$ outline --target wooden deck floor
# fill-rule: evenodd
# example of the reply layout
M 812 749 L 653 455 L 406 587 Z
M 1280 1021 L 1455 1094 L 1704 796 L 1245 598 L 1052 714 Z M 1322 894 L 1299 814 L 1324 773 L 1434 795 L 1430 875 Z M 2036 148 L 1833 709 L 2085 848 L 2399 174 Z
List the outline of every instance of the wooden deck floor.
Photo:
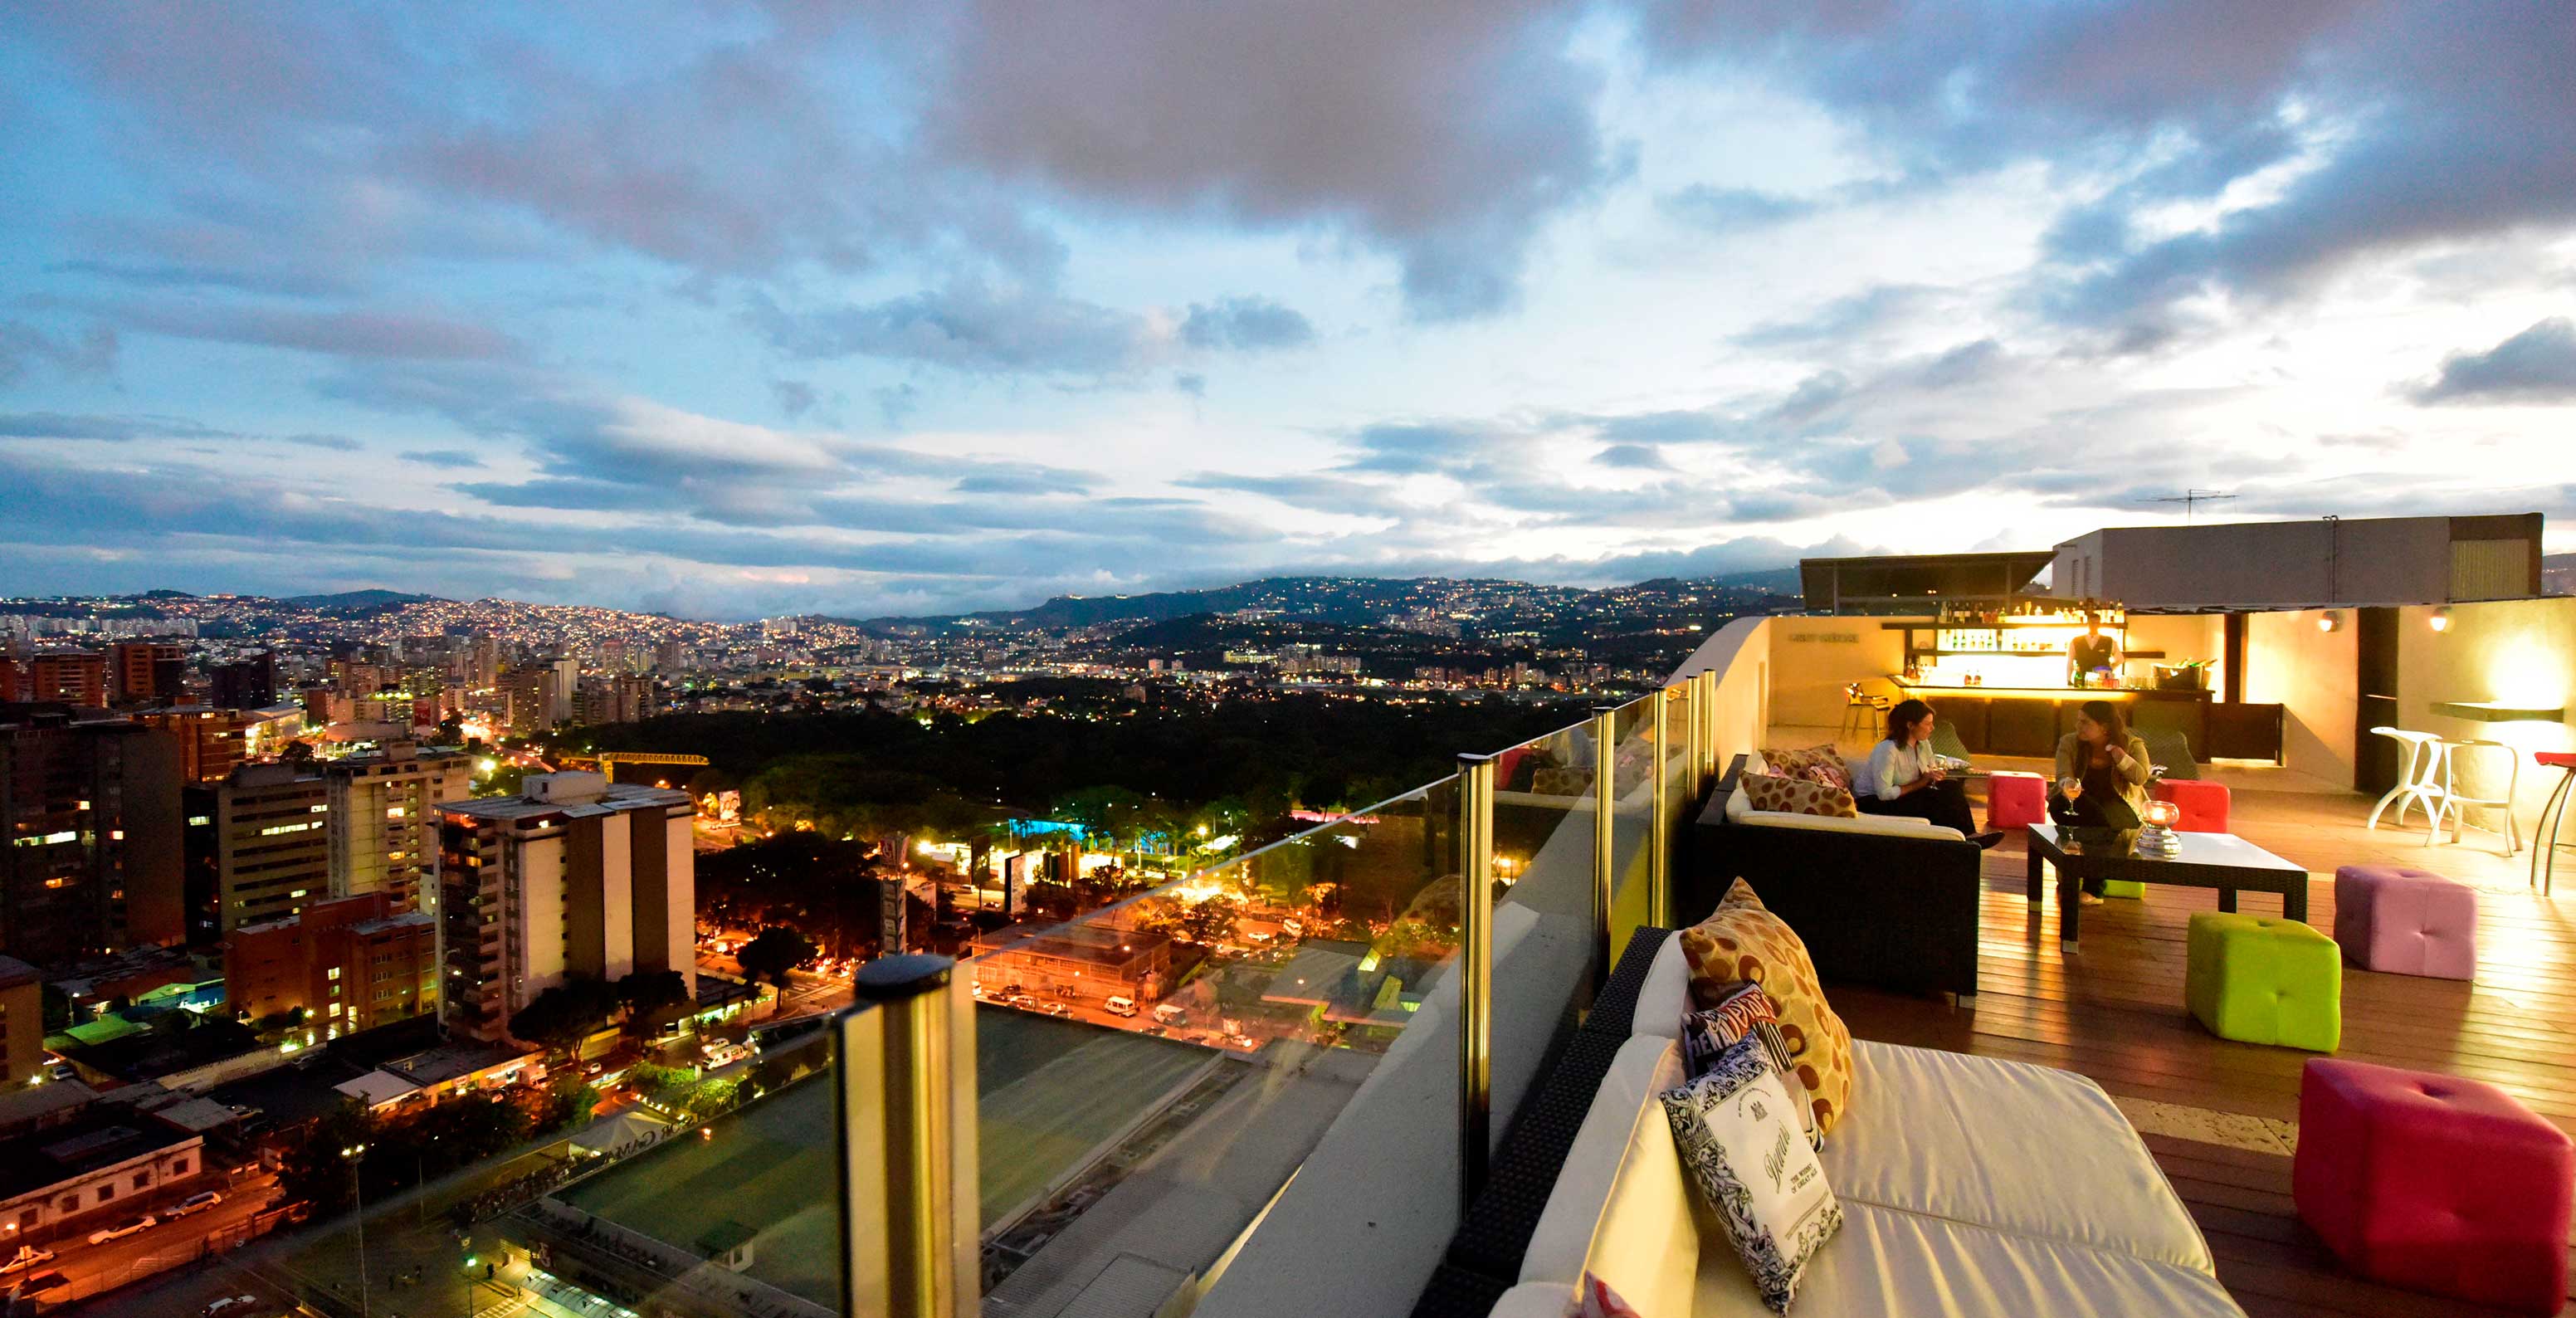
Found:
M 2191 912 L 2216 909 L 2214 891 L 2149 886 L 2145 901 L 2114 901 L 2086 910 L 2079 949 L 2060 951 L 2054 888 L 2036 912 L 2024 898 L 2025 854 L 2015 838 L 1987 856 L 1978 1002 L 1970 1009 L 1850 987 L 1834 989 L 1832 999 L 1857 1036 L 2054 1065 L 2090 1076 L 2126 1105 L 2172 1105 L 2177 1130 L 2197 1120 L 2258 1131 L 2257 1140 L 2216 1142 L 2140 1128 L 2211 1242 L 2222 1281 L 2252 1315 L 2479 1314 L 2490 1310 L 2368 1284 L 2347 1275 L 2294 1215 L 2287 1155 L 2254 1147 L 2265 1130 L 2292 1148 L 2303 1052 L 2223 1041 L 2201 1029 L 2183 1009 L 2184 929 Z M 2357 795 L 2245 791 L 2234 797 L 2234 831 L 2311 871 L 2310 922 L 2331 931 L 2336 865 L 2396 859 L 2434 869 L 2481 889 L 2479 980 L 2473 984 L 2345 969 L 2342 1057 L 2492 1081 L 2564 1128 L 2576 1133 L 2576 865 L 2567 866 L 2568 896 L 2545 900 L 2525 887 L 2525 858 L 2505 859 L 2492 836 L 2471 831 L 2465 844 L 2423 847 L 2423 829 L 2364 831 L 2369 801 Z M 2245 894 L 2240 911 L 2276 913 L 2277 897 Z

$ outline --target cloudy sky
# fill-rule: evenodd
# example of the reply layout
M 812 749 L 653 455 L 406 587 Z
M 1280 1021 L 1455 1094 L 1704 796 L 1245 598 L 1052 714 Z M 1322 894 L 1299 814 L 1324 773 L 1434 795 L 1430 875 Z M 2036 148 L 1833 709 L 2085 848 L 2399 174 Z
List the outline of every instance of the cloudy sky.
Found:
M 1232 580 L 1274 570 L 1489 573 L 1582 583 L 1783 565 L 1805 550 L 2036 548 L 2093 527 L 2176 517 L 2159 496 L 2223 489 L 2228 517 L 2545 511 L 2553 551 L 2576 541 L 2576 7 L 2537 3 L 1746 3 L 1533 5 L 1501 1 L 765 4 L 42 6 L 13 12 L 0 51 L 0 591 L 405 589 L 662 608 L 693 616 L 942 610 Z

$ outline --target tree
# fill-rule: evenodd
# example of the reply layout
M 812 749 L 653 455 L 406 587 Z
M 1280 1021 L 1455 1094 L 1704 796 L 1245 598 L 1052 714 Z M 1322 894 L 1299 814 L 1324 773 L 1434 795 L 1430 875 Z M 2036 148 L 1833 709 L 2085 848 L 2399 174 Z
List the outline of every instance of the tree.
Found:
M 405 1123 L 423 1147 L 447 1167 L 459 1167 L 486 1159 L 517 1146 L 532 1134 L 533 1123 L 528 1113 L 517 1104 L 485 1095 L 476 1094 L 447 1099 Z
M 585 1037 L 604 1028 L 621 1005 L 619 990 L 605 982 L 576 977 L 542 991 L 507 1022 L 511 1036 L 558 1050 L 574 1048 Z
M 356 1102 L 346 1102 L 321 1116 L 306 1133 L 302 1141 L 288 1152 L 280 1167 L 279 1179 L 286 1201 L 308 1200 L 317 1214 L 329 1215 L 349 1206 L 353 1177 L 344 1150 L 375 1140 L 378 1123 Z
M 1214 945 L 1223 942 L 1235 933 L 1239 910 L 1237 903 L 1225 897 L 1212 897 L 1193 905 L 1185 907 L 1181 915 L 1180 926 L 1183 934 L 1189 941 L 1205 945 Z
M 596 1107 L 599 1096 L 597 1089 L 577 1074 L 563 1073 L 551 1078 L 536 1123 L 541 1132 L 559 1131 L 587 1121 Z
M 790 985 L 789 971 L 813 958 L 817 950 L 814 943 L 796 931 L 782 926 L 770 926 L 758 934 L 737 953 L 737 960 L 745 975 L 755 981 L 764 979 L 783 990 Z
M 618 981 L 616 988 L 619 999 L 629 1011 L 639 1015 L 649 1013 L 662 1007 L 687 1003 L 690 999 L 686 979 L 676 970 L 635 972 Z

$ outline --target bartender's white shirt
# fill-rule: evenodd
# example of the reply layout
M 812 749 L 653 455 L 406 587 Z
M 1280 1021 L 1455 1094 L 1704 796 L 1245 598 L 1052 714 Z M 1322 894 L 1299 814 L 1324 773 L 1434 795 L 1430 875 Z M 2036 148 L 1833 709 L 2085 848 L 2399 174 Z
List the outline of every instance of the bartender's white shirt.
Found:
M 1901 796 L 1901 788 L 1937 766 L 1938 754 L 1929 740 L 1904 749 L 1893 739 L 1882 739 L 1873 747 L 1861 785 L 1866 793 L 1882 800 L 1894 800 Z

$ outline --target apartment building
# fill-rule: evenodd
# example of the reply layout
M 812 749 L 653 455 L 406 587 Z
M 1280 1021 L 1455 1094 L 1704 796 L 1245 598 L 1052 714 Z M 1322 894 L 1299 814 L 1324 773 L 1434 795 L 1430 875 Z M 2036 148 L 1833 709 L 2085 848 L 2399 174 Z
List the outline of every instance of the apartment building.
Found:
M 519 796 L 447 802 L 441 809 L 439 872 L 443 1011 L 450 1033 L 487 1041 L 503 1039 L 509 1018 L 537 994 L 573 976 L 612 981 L 640 971 L 676 970 L 694 987 L 694 854 L 691 842 L 692 800 L 682 791 L 610 783 L 599 773 L 568 772 L 528 777 Z
M 187 671 L 187 648 L 182 644 L 160 641 L 130 641 L 113 644 L 110 653 L 110 676 L 117 700 L 129 704 L 176 700 L 184 694 Z
M 372 892 L 317 902 L 288 918 L 243 926 L 231 932 L 225 943 L 226 994 L 234 1014 L 254 1021 L 298 1010 L 328 1037 L 360 1031 L 435 1010 L 438 978 L 435 920 L 424 912 L 394 912 L 387 893 Z
M 242 765 L 220 783 L 190 790 L 187 819 L 190 871 L 201 887 L 209 873 L 218 933 L 288 917 L 329 897 L 331 798 L 323 776 L 283 763 Z
M 44 1058 L 44 1030 L 41 981 L 35 968 L 13 957 L 0 954 L 0 1085 L 12 1088 L 28 1083 L 36 1074 Z
M 434 898 L 437 806 L 444 801 L 466 798 L 471 792 L 471 757 L 461 750 L 419 747 L 408 741 L 387 741 L 376 753 L 337 760 L 323 767 L 331 813 L 329 887 L 335 898 L 379 891 L 387 893 L 396 911 L 424 909 L 424 897 Z
M 41 966 L 180 940 L 184 932 L 180 790 L 177 758 L 169 740 L 127 720 L 109 717 L 76 718 L 74 710 L 58 706 L 20 712 L 0 728 L 0 831 L 9 841 L 0 851 L 0 949 Z
M 194 784 L 223 780 L 243 759 L 250 729 L 259 721 L 255 715 L 240 710 L 183 705 L 135 712 L 130 716 L 135 722 L 158 731 L 173 740 L 183 780 Z

